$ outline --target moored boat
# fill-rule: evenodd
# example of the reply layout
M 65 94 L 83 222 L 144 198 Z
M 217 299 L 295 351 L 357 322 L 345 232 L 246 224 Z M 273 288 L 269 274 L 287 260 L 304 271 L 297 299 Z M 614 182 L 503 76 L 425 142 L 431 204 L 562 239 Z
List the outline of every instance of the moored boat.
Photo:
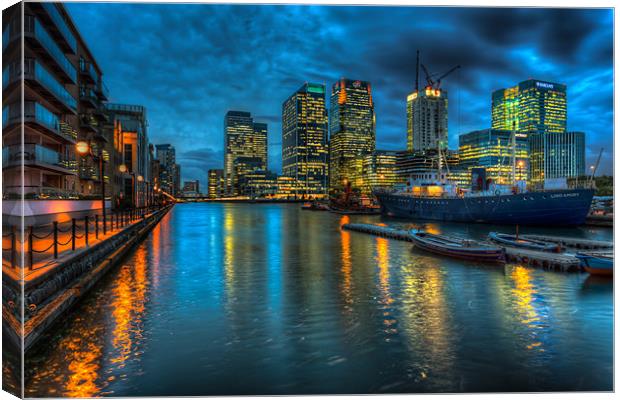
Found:
M 501 247 L 489 245 L 470 240 L 440 235 L 431 234 L 426 232 L 414 231 L 410 232 L 413 243 L 416 247 L 431 252 L 452 257 L 474 261 L 504 263 L 506 259 L 504 250 Z
M 611 276 L 613 275 L 613 252 L 609 251 L 610 252 L 587 252 L 577 253 L 576 256 L 580 261 L 583 268 L 592 275 Z
M 307 210 L 318 211 L 325 211 L 329 210 L 329 207 L 325 204 L 317 202 L 305 202 L 301 207 L 301 209 Z
M 552 252 L 557 251 L 561 247 L 557 244 L 536 240 L 523 238 L 516 235 L 506 234 L 495 232 L 489 232 L 489 239 L 497 243 L 503 244 L 508 246 L 527 249 L 531 250 L 546 251 Z

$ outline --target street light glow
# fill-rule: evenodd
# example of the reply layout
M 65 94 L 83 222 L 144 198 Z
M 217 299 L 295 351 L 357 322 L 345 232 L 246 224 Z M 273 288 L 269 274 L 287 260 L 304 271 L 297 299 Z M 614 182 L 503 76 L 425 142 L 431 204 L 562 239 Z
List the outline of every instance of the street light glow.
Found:
M 79 154 L 84 155 L 88 154 L 90 150 L 90 148 L 89 143 L 85 141 L 80 141 L 76 143 L 76 149 Z
M 119 170 L 122 174 L 123 173 L 127 172 L 127 166 L 125 164 L 121 164 L 120 166 L 119 164 Z

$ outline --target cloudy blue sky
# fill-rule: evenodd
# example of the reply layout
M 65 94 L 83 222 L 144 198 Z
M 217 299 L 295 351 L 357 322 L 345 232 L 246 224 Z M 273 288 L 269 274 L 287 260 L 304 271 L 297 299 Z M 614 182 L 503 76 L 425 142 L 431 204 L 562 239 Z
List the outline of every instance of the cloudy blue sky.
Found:
M 279 172 L 281 165 L 281 103 L 307 80 L 330 85 L 341 77 L 371 81 L 377 118 L 377 149 L 404 149 L 406 141 L 406 96 L 415 84 L 415 50 L 420 48 L 422 61 L 433 72 L 442 72 L 459 63 L 463 68 L 443 81 L 443 87 L 449 91 L 449 126 L 450 148 L 456 148 L 459 134 L 490 126 L 490 99 L 492 90 L 513 85 L 530 77 L 568 85 L 568 125 L 570 130 L 581 130 L 587 132 L 587 160 L 593 163 L 601 147 L 606 147 L 600 172 L 612 173 L 613 147 L 613 11 L 601 9 L 535 9 L 299 6 L 241 6 L 237 5 L 70 3 L 67 7 L 104 72 L 112 101 L 147 106 L 150 142 L 175 144 L 184 179 L 199 179 L 206 185 L 207 169 L 223 167 L 223 119 L 227 110 L 251 111 L 257 120 L 269 123 L 269 167 Z

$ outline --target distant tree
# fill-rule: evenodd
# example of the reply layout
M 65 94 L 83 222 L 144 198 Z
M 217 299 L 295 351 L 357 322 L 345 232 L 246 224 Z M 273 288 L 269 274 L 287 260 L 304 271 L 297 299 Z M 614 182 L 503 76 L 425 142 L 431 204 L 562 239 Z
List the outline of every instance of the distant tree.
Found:
M 595 195 L 600 196 L 613 196 L 613 176 L 598 176 L 594 178 L 596 186 L 596 190 Z

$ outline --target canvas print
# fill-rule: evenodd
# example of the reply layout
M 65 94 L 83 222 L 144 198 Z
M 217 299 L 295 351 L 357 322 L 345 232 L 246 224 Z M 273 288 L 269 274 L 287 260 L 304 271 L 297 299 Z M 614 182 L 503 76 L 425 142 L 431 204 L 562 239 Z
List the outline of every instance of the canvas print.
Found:
M 90 397 L 523 392 L 613 392 L 613 278 L 614 10 L 610 8 L 525 8 L 250 4 L 82 2 L 25 2 L 3 9 L 2 194 L 2 389 L 18 397 Z

